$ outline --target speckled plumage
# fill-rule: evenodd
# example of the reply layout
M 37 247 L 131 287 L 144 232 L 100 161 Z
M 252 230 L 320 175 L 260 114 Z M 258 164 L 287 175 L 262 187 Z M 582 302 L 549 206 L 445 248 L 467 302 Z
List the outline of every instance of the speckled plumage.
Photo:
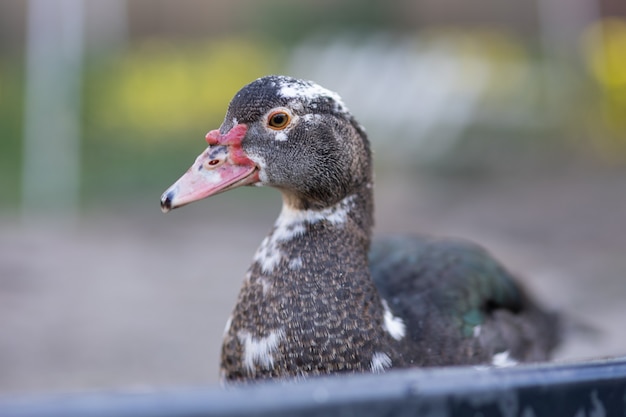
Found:
M 313 83 L 280 76 L 268 76 L 245 86 L 232 100 L 219 133 L 213 134 L 209 151 L 227 137 L 236 141 L 246 156 L 237 159 L 252 172 L 242 180 L 211 188 L 202 196 L 253 183 L 275 187 L 283 193 L 283 209 L 273 228 L 256 252 L 224 334 L 221 369 L 224 381 L 242 381 L 278 377 L 303 377 L 343 372 L 380 372 L 397 367 L 487 363 L 546 359 L 557 341 L 556 319 L 533 304 L 507 271 L 481 249 L 469 243 L 414 236 L 391 237 L 370 243 L 373 213 L 371 157 L 367 136 L 337 95 Z M 185 184 L 196 184 L 198 175 L 227 175 L 209 172 L 202 155 L 187 173 L 163 195 L 162 206 L 168 210 L 198 198 L 178 197 Z M 276 128 L 269 125 L 269 119 L 277 110 L 288 116 L 289 124 Z M 219 164 L 237 164 L 231 160 L 221 158 Z M 232 135 L 236 126 L 241 136 Z

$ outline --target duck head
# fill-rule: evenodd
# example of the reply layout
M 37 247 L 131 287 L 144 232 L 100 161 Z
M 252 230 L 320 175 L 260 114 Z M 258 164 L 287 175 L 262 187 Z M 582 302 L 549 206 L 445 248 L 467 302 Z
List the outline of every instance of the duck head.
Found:
M 243 185 L 263 185 L 275 187 L 281 191 L 285 203 L 297 209 L 322 209 L 336 203 L 362 185 L 371 183 L 370 153 L 368 140 L 362 128 L 354 119 L 338 95 L 312 82 L 281 76 L 266 76 L 243 87 L 230 102 L 224 121 L 219 129 L 211 131 L 205 136 L 209 146 L 178 181 L 165 191 L 161 198 L 161 207 L 164 212 Z

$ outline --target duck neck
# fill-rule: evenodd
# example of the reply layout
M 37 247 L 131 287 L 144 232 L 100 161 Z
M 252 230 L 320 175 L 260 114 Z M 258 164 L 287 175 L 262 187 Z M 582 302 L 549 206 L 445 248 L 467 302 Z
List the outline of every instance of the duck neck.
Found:
M 323 265 L 334 263 L 333 268 L 340 269 L 344 261 L 338 254 L 339 247 L 351 254 L 351 258 L 359 258 L 363 272 L 369 274 L 369 268 L 367 262 L 373 218 L 372 184 L 368 182 L 340 200 L 321 209 L 302 209 L 300 205 L 294 205 L 291 197 L 284 194 L 282 210 L 271 231 L 256 252 L 250 273 L 268 279 L 285 279 L 296 280 L 299 274 L 308 270 L 316 270 Z M 330 278 L 332 274 L 324 274 Z
M 328 373 L 342 371 L 368 371 L 371 367 L 372 355 L 379 351 L 379 344 L 389 341 L 383 330 L 384 305 L 370 276 L 368 257 L 372 219 L 372 187 L 369 181 L 336 203 L 320 210 L 296 209 L 285 200 L 282 211 L 269 235 L 264 239 L 255 256 L 246 278 L 225 337 L 222 360 L 222 368 L 225 378 L 231 380 L 277 376 L 291 376 Z M 295 358 L 303 358 L 303 366 L 292 363 Z M 256 348 L 262 347 L 263 356 Z

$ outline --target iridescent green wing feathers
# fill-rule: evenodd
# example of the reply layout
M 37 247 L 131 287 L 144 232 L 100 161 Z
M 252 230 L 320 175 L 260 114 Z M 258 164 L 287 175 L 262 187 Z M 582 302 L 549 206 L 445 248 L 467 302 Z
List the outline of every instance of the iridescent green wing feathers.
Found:
M 433 309 L 449 324 L 456 323 L 465 337 L 472 336 L 476 327 L 481 325 L 489 314 L 497 309 L 504 309 L 516 313 L 523 309 L 527 300 L 522 290 L 514 281 L 512 275 L 501 266 L 482 248 L 472 243 L 456 240 L 439 240 L 426 237 L 408 236 L 396 236 L 388 238 L 375 240 L 370 251 L 370 265 L 373 278 L 382 296 L 398 308 L 409 308 L 405 303 L 409 302 L 415 316 L 428 316 L 432 318 Z M 430 309 L 421 313 L 419 309 Z

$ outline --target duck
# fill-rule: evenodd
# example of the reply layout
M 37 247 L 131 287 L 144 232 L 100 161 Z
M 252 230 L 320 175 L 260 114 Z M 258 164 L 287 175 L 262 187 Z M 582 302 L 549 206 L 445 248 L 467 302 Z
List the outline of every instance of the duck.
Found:
M 517 278 L 480 246 L 469 241 L 414 234 L 394 235 L 371 239 L 374 220 L 372 154 L 366 131 L 356 120 L 338 94 L 311 81 L 273 74 L 248 83 L 232 98 L 221 126 L 205 135 L 208 146 L 182 176 L 162 194 L 160 203 L 163 212 L 242 186 L 269 186 L 281 191 L 282 209 L 268 235 L 263 239 L 246 274 L 233 311 L 225 326 L 221 353 L 220 376 L 224 383 L 244 383 L 272 379 L 296 379 L 347 373 L 380 373 L 399 368 L 469 365 L 503 366 L 548 360 L 559 341 L 559 315 L 542 307 L 529 296 Z

